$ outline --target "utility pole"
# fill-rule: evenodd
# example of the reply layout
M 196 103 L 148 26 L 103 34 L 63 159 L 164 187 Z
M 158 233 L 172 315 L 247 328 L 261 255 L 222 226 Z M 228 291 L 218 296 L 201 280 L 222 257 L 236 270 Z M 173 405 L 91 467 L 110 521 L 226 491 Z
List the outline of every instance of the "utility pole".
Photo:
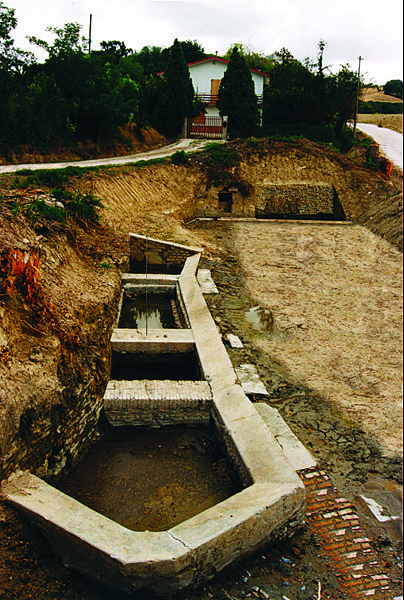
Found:
M 358 110 L 359 99 L 360 83 L 360 70 L 361 62 L 363 59 L 360 55 L 359 58 L 358 72 L 357 79 L 357 85 L 356 104 L 354 120 L 353 135 L 355 139 L 356 133 L 357 118 Z
M 92 23 L 92 14 L 90 14 L 89 27 L 89 36 L 88 45 L 88 49 L 89 55 L 91 52 L 91 45 Z

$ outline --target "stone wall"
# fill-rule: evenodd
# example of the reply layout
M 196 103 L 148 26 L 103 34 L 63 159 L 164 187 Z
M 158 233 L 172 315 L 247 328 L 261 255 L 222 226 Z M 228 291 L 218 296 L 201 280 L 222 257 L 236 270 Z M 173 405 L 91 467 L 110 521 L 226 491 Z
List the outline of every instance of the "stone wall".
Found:
M 253 195 L 244 196 L 237 188 L 220 186 L 216 187 L 212 186 L 202 195 L 195 198 L 195 211 L 196 217 L 206 217 L 210 218 L 221 217 L 248 217 L 253 218 L 255 215 L 255 200 Z
M 130 272 L 137 273 L 145 273 L 147 266 L 147 271 L 153 273 L 180 273 L 185 262 L 188 257 L 201 251 L 199 249 L 195 249 L 178 244 L 161 241 L 139 235 L 130 234 Z
M 106 418 L 113 426 L 156 427 L 183 424 L 191 425 L 202 424 L 209 424 L 212 397 L 209 385 L 206 381 L 166 381 L 162 382 L 142 380 L 134 381 L 115 381 L 111 380 L 108 384 L 104 397 L 104 409 Z
M 280 184 L 272 183 L 265 183 L 256 185 L 256 216 L 270 218 L 317 218 L 330 219 L 341 218 L 340 210 L 338 214 L 337 200 L 335 191 L 332 185 L 328 183 L 284 183 Z
M 212 187 L 202 196 L 195 198 L 195 211 L 196 217 L 214 218 L 222 217 L 245 218 L 297 218 L 302 219 L 317 218 L 333 220 L 345 220 L 345 215 L 332 183 L 293 182 L 277 183 L 260 183 L 256 182 L 254 193 L 244 197 L 236 188 Z

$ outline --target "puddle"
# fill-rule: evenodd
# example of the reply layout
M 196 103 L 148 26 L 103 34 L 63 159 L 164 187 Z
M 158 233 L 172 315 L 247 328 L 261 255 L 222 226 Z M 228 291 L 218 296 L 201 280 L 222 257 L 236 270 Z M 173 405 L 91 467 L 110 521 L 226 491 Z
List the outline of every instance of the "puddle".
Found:
M 168 295 L 155 295 L 137 294 L 133 296 L 124 295 L 118 326 L 119 328 L 142 329 L 173 329 L 177 327 L 176 321 L 174 316 L 171 302 L 172 298 Z
M 130 529 L 138 531 L 163 531 L 224 500 L 243 488 L 216 439 L 212 430 L 206 427 L 182 428 L 137 431 L 129 428 L 117 432 L 109 427 L 103 438 L 91 447 L 78 465 L 72 469 L 64 479 L 57 482 L 55 487 L 102 514 Z
M 263 331 L 271 332 L 273 329 L 273 317 L 271 309 L 266 309 L 259 306 L 255 306 L 248 310 L 245 314 L 245 318 L 253 327 L 253 329 Z
M 180 381 L 185 380 L 198 381 L 203 379 L 196 354 L 192 352 L 176 354 L 174 353 L 134 353 L 118 352 L 114 351 L 112 355 L 111 379 L 118 380 L 171 380 Z

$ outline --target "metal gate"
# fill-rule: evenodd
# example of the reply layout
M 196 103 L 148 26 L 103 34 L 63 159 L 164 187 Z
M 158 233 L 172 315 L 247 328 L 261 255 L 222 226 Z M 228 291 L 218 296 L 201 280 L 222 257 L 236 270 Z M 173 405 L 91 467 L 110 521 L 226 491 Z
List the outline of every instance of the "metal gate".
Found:
M 194 138 L 202 138 L 223 139 L 223 117 L 215 117 L 202 115 L 197 117 L 192 121 L 188 120 L 188 128 L 187 137 Z

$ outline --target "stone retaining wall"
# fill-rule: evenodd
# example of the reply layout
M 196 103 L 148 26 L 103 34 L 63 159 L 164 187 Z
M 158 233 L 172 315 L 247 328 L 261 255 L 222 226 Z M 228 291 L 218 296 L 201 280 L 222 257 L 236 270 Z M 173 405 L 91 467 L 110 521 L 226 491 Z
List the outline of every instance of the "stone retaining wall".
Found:
M 332 183 L 291 182 L 279 183 L 270 183 L 257 183 L 253 193 L 245 197 L 236 188 L 210 187 L 203 196 L 195 198 L 195 214 L 197 218 L 214 218 L 221 217 L 244 218 L 316 218 L 338 220 L 345 220 L 345 215 Z M 220 200 L 224 191 L 227 195 L 228 202 Z
M 211 218 L 228 216 L 235 217 L 246 217 L 253 218 L 255 215 L 255 203 L 254 194 L 245 196 L 236 188 L 230 188 L 222 186 L 211 186 L 202 196 L 195 198 L 195 217 L 204 217 Z M 224 194 L 228 194 L 228 202 L 222 199 Z
M 256 185 L 256 216 L 280 218 L 295 217 L 301 218 L 306 216 L 309 217 L 318 216 L 335 218 L 335 192 L 333 186 L 327 183 L 285 183 L 281 184 L 269 183 Z

